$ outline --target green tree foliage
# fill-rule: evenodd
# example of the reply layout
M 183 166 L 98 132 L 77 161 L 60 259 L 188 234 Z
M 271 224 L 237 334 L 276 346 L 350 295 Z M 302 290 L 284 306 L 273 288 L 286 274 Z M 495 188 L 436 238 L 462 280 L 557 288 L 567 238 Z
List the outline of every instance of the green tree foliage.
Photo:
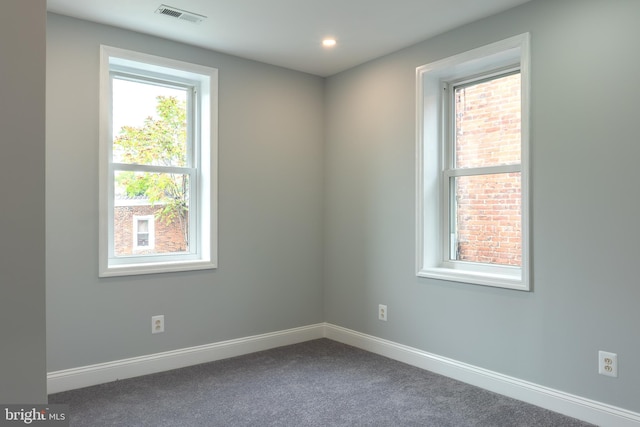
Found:
M 123 126 L 114 141 L 114 156 L 118 157 L 117 162 L 122 163 L 163 166 L 185 167 L 187 162 L 187 135 L 186 106 L 184 101 L 170 96 L 158 96 L 156 108 L 158 118 L 147 117 L 141 127 Z M 178 220 L 181 227 L 185 243 L 188 245 L 188 194 L 188 176 L 173 173 L 120 171 L 116 176 L 116 185 L 124 190 L 128 197 L 146 197 L 153 206 L 157 204 L 162 207 L 157 214 L 158 218 L 168 224 Z

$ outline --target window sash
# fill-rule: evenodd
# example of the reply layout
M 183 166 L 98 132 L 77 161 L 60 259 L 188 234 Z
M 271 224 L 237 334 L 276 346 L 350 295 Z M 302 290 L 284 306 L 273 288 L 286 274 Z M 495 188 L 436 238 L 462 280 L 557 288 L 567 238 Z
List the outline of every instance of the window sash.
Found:
M 109 76 L 110 87 L 109 122 L 112 123 L 113 111 L 113 94 L 112 83 L 114 78 L 154 85 L 185 90 L 187 95 L 186 106 L 186 126 L 186 167 L 114 162 L 113 151 L 115 137 L 112 127 L 109 128 L 108 156 L 109 160 L 108 171 L 108 256 L 109 265 L 143 264 L 197 259 L 200 252 L 201 244 L 198 239 L 200 227 L 198 211 L 199 190 L 200 140 L 198 130 L 199 126 L 198 93 L 197 84 L 167 75 L 117 66 L 111 66 Z M 189 208 L 188 212 L 189 234 L 189 249 L 187 253 L 115 255 L 115 221 L 114 217 L 115 197 L 115 174 L 119 171 L 162 173 L 185 175 L 189 177 Z M 134 248 L 139 248 L 135 243 Z
M 441 86 L 442 92 L 446 95 L 441 97 L 443 117 L 442 151 L 444 155 L 441 183 L 442 216 L 443 220 L 441 241 L 442 245 L 442 267 L 464 271 L 511 276 L 520 271 L 521 267 L 502 264 L 495 264 L 458 260 L 455 254 L 456 249 L 453 234 L 454 225 L 456 221 L 456 207 L 454 182 L 456 177 L 468 177 L 522 172 L 521 163 L 517 163 L 477 167 L 456 167 L 456 148 L 455 89 L 462 87 L 468 87 L 522 72 L 519 66 L 511 65 L 480 74 L 451 81 L 442 82 Z M 520 149 L 522 152 L 522 141 Z
M 186 103 L 186 116 L 187 124 L 186 147 L 186 167 L 199 167 L 198 161 L 200 150 L 200 136 L 197 130 L 199 129 L 199 111 L 197 107 L 199 102 L 198 98 L 199 86 L 195 83 L 173 77 L 151 72 L 146 73 L 142 71 L 136 72 L 130 69 L 121 67 L 116 67 L 117 70 L 129 70 L 127 71 L 111 71 L 109 77 L 111 86 L 109 91 L 111 95 L 109 108 L 110 114 L 110 123 L 113 116 L 113 94 L 112 83 L 114 79 L 118 79 L 148 84 L 157 86 L 184 90 L 187 96 Z M 109 138 L 110 138 L 109 153 L 110 163 L 113 163 L 113 142 L 115 138 L 110 127 Z
M 183 258 L 194 259 L 194 255 L 200 253 L 201 243 L 198 238 L 199 233 L 198 214 L 198 170 L 194 168 L 187 168 L 130 164 L 115 163 L 110 165 L 109 172 L 109 209 L 108 213 L 109 217 L 109 243 L 108 252 L 109 262 L 115 264 L 122 264 L 152 262 L 166 262 L 174 259 L 178 260 Z M 115 198 L 115 174 L 119 171 L 143 172 L 176 174 L 188 176 L 189 184 L 189 193 L 188 197 L 189 201 L 188 219 L 189 225 L 189 251 L 185 253 L 119 255 L 115 255 L 115 220 L 114 216 Z

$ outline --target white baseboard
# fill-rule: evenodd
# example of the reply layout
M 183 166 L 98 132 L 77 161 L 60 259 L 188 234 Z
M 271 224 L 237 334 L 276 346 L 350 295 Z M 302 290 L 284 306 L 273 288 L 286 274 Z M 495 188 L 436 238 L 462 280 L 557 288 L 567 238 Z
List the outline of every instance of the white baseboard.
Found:
M 324 324 L 317 324 L 287 330 L 176 350 L 104 363 L 57 371 L 49 372 L 47 376 L 48 394 L 70 390 L 153 373 L 160 372 L 251 353 L 320 338 L 324 336 Z
M 467 383 L 522 401 L 600 426 L 623 427 L 640 427 L 640 414 L 620 408 L 525 381 L 427 352 L 330 324 L 325 324 L 325 337 L 346 344 L 359 348 Z
M 640 414 L 617 407 L 556 390 L 410 347 L 327 323 L 314 325 L 160 353 L 48 373 L 48 393 L 54 393 L 194 365 L 325 337 L 461 381 L 513 398 L 601 426 L 640 427 Z

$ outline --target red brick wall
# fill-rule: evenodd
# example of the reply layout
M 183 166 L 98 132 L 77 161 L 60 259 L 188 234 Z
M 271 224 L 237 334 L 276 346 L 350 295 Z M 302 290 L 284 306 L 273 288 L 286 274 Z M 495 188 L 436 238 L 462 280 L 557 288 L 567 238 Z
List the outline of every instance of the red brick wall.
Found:
M 162 207 L 156 206 L 142 205 L 144 206 L 116 206 L 114 210 L 114 247 L 116 256 L 145 254 L 154 253 L 162 253 L 183 252 L 187 250 L 187 245 L 183 235 L 179 221 L 173 221 L 167 224 L 164 219 L 159 218 L 157 214 Z M 147 216 L 152 214 L 155 218 L 154 223 L 154 237 L 155 243 L 153 249 L 142 250 L 133 248 L 133 216 Z
M 457 260 L 520 266 L 521 262 L 521 189 L 519 172 L 456 178 L 457 222 Z M 455 98 L 456 110 L 456 167 L 478 167 L 520 163 L 520 74 L 509 76 L 457 90 Z

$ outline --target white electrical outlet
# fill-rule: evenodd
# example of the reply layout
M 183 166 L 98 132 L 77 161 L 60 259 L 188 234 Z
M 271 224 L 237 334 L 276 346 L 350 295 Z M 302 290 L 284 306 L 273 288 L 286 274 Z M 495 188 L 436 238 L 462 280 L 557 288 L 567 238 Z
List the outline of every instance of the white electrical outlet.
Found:
M 617 354 L 603 351 L 598 351 L 598 358 L 599 374 L 606 375 L 604 376 L 618 377 L 618 365 Z
M 157 315 L 152 317 L 151 321 L 152 325 L 152 334 L 161 333 L 165 332 L 164 331 L 164 315 Z
M 378 315 L 379 320 L 387 321 L 387 306 L 382 304 L 379 304 Z

